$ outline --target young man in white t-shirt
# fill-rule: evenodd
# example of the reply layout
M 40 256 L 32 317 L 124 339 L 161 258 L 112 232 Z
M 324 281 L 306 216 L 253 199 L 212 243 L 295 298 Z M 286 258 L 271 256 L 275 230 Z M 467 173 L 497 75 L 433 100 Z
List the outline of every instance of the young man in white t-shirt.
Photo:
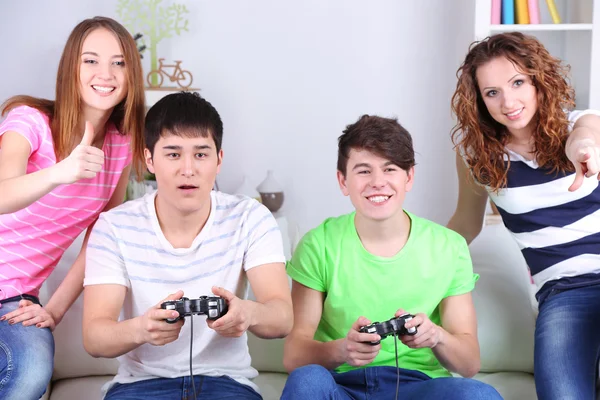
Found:
M 261 399 L 252 380 L 258 372 L 251 367 L 246 330 L 262 338 L 286 337 L 292 326 L 291 296 L 284 266 L 285 260 L 280 232 L 272 214 L 256 200 L 212 191 L 222 160 L 222 121 L 213 106 L 197 94 L 179 93 L 166 96 L 148 111 L 145 131 L 147 168 L 156 175 L 157 191 L 100 215 L 90 236 L 87 251 L 84 299 L 83 336 L 85 349 L 95 357 L 119 357 L 120 366 L 116 377 L 103 388 L 107 399 L 185 398 L 196 394 L 201 398 Z M 187 316 L 174 323 L 166 323 L 166 318 L 178 318 L 178 312 L 161 308 L 162 302 L 177 300 L 184 296 L 192 300 L 204 296 L 219 296 L 225 299 L 228 309 L 225 315 L 215 320 L 209 320 L 204 316 Z M 258 301 L 243 300 L 247 278 Z M 194 342 L 190 356 L 190 338 Z

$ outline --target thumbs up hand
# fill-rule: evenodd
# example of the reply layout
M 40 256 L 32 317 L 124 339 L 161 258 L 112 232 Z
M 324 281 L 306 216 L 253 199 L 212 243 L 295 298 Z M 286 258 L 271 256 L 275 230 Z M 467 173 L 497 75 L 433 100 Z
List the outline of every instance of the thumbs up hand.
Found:
M 82 179 L 90 179 L 95 177 L 102 169 L 104 161 L 104 154 L 102 150 L 92 146 L 94 138 L 94 130 L 92 124 L 86 120 L 85 129 L 81 143 L 75 147 L 69 156 L 55 165 L 52 176 L 52 180 L 57 184 L 70 184 Z

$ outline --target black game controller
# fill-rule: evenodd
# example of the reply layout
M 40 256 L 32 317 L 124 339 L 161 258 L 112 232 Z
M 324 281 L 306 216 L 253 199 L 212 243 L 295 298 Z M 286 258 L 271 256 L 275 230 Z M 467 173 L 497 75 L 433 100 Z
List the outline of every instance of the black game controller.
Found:
M 225 299 L 218 297 L 201 296 L 197 299 L 189 299 L 185 297 L 178 300 L 162 302 L 161 309 L 174 310 L 179 313 L 179 317 L 166 319 L 166 323 L 174 323 L 183 318 L 194 314 L 199 315 L 207 315 L 207 319 L 211 320 L 215 320 L 226 314 L 228 309 Z
M 359 332 L 364 333 L 371 333 L 378 334 L 382 339 L 388 336 L 393 335 L 401 336 L 406 335 L 413 335 L 417 334 L 417 327 L 405 328 L 405 323 L 413 319 L 415 316 L 407 313 L 384 322 L 375 322 L 369 325 L 364 326 L 359 329 Z M 375 341 L 370 343 L 375 346 L 380 343 L 380 341 Z

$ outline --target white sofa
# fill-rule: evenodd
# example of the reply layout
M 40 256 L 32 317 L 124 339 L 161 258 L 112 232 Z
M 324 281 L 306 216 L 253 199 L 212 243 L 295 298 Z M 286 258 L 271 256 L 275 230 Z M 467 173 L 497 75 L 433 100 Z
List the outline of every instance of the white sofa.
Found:
M 481 372 L 475 378 L 493 385 L 506 400 L 536 399 L 533 376 L 533 336 L 536 311 L 532 298 L 531 284 L 524 263 L 516 246 L 502 225 L 488 225 L 470 247 L 475 270 L 481 277 L 473 294 L 477 311 L 482 363 Z M 54 332 L 56 346 L 55 367 L 51 385 L 45 398 L 52 400 L 100 399 L 100 387 L 116 373 L 117 361 L 109 359 L 94 359 L 86 353 L 82 346 L 81 329 L 82 299 L 80 297 Z M 256 380 L 265 400 L 278 400 L 287 377 L 282 364 L 283 340 L 268 341 L 257 338 L 250 334 L 249 345 L 254 367 L 261 373 Z M 57 269 L 46 283 L 41 294 L 42 303 L 47 302 L 48 295 L 54 291 L 74 258 L 81 242 L 80 237 L 63 258 Z

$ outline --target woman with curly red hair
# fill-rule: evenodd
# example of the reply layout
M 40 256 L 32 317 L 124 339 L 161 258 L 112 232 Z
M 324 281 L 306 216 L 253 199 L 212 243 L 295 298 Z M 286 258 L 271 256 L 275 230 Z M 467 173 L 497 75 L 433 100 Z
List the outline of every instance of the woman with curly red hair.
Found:
M 451 108 L 458 119 L 451 136 L 457 149 L 457 167 L 459 178 L 459 195 L 457 208 L 447 227 L 460 233 L 470 243 L 481 231 L 488 196 L 494 202 L 505 224 L 519 245 L 538 290 L 536 294 L 539 310 L 535 333 L 534 367 L 536 387 L 539 399 L 595 398 L 595 385 L 600 347 L 600 252 L 600 113 L 594 110 L 574 111 L 574 91 L 567 81 L 568 68 L 550 54 L 536 38 L 516 32 L 495 35 L 473 44 L 457 73 L 458 81 Z

